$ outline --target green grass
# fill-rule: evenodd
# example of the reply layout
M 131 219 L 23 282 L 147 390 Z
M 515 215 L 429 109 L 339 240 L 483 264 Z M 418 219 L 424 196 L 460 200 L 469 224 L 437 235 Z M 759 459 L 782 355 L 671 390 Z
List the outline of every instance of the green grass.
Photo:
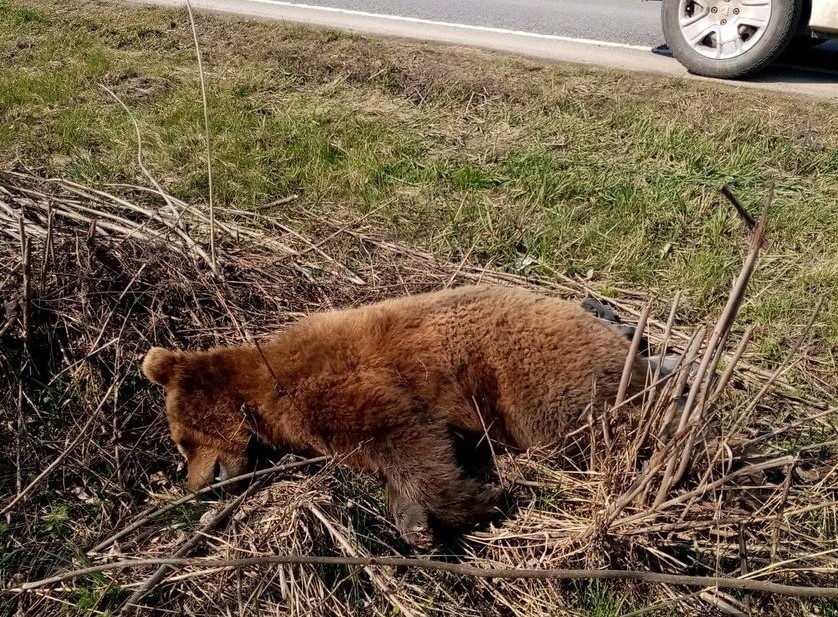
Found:
M 834 617 L 838 616 L 838 600 L 834 599 L 822 599 L 809 601 L 804 609 L 809 614 L 820 615 L 824 617 Z
M 583 613 L 587 617 L 619 617 L 623 612 L 624 601 L 619 595 L 615 593 L 614 586 L 603 583 L 599 581 L 593 581 L 586 584 L 578 584 L 578 590 L 580 607 Z
M 756 212 L 770 183 L 777 187 L 766 257 L 755 281 L 761 292 L 744 306 L 744 322 L 758 323 L 759 351 L 767 364 L 775 364 L 819 295 L 827 296 L 828 307 L 815 338 L 826 349 L 838 343 L 838 136 L 828 128 L 838 122 L 836 105 L 697 83 L 558 66 L 545 68 L 477 52 L 449 51 L 270 24 L 247 24 L 200 16 L 209 82 L 216 200 L 248 208 L 297 192 L 304 207 L 352 216 L 372 212 L 371 221 L 395 235 L 457 260 L 465 256 L 513 271 L 545 276 L 591 272 L 602 285 L 629 285 L 665 295 L 686 288 L 689 307 L 700 313 L 717 309 L 741 260 L 744 236 L 740 223 L 717 192 L 726 183 Z M 68 10 L 55 3 L 0 3 L 0 167 L 16 161 L 86 183 L 141 182 L 131 121 L 98 84 L 112 88 L 132 110 L 141 125 L 148 166 L 171 192 L 190 201 L 207 199 L 201 103 L 188 24 L 182 12 L 89 3 Z

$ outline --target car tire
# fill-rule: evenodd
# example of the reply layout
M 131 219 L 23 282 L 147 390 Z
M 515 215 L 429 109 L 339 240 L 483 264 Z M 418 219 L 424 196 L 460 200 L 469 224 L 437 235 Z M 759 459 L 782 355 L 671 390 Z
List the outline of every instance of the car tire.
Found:
M 674 57 L 692 73 L 704 76 L 729 79 L 742 77 L 762 70 L 779 57 L 790 43 L 797 33 L 803 7 L 803 0 L 769 0 L 770 14 L 765 25 L 757 30 L 758 36 L 749 33 L 750 43 L 744 36 L 754 27 L 747 25 L 738 27 L 741 51 L 736 49 L 722 58 L 722 45 L 717 43 L 713 48 L 714 36 L 719 38 L 721 30 L 711 32 L 699 40 L 689 41 L 684 29 L 691 26 L 690 21 L 722 19 L 722 15 L 714 0 L 663 0 L 662 13 L 662 23 L 665 40 Z M 730 12 L 732 8 L 741 4 L 741 0 L 731 0 L 730 4 L 724 3 L 723 9 Z M 699 32 L 696 38 L 702 36 L 701 26 L 697 24 L 691 32 Z M 697 9 L 701 10 L 703 17 L 693 18 Z M 730 41 L 727 45 L 737 46 L 736 41 Z M 711 5 L 716 8 L 710 16 Z

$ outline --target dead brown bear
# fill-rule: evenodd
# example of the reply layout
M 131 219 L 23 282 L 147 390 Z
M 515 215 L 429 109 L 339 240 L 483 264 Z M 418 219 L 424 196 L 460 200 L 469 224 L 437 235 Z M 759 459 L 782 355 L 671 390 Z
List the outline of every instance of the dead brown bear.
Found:
M 270 446 L 339 456 L 352 466 L 381 473 L 386 479 L 392 514 L 404 539 L 422 549 L 434 542 L 433 529 L 463 529 L 487 519 L 502 497 L 500 487 L 466 473 L 455 457 L 452 431 L 489 435 L 495 441 L 516 448 L 558 444 L 584 422 L 589 410 L 613 402 L 631 342 L 623 335 L 576 304 L 519 289 L 489 286 L 469 286 L 310 316 L 262 345 L 219 348 L 203 352 L 183 352 L 152 348 L 141 366 L 147 378 L 166 389 L 166 409 L 173 440 L 188 462 L 188 487 L 194 491 L 211 482 L 217 473 L 233 476 L 248 470 L 248 444 L 253 436 Z M 645 386 L 648 362 L 639 356 L 634 362 L 630 394 Z

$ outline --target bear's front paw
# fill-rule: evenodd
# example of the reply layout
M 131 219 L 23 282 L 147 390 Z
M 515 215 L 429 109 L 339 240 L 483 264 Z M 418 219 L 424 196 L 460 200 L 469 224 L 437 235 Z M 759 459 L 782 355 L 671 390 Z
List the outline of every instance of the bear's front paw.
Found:
M 431 530 L 426 511 L 416 503 L 407 507 L 397 518 L 397 526 L 402 537 L 405 541 L 415 548 L 421 550 L 428 550 L 434 547 L 436 543 L 433 532 Z

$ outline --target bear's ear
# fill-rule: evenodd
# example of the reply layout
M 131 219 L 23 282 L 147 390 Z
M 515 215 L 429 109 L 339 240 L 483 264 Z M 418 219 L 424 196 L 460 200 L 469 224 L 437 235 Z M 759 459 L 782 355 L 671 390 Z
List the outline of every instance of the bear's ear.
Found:
M 167 387 L 171 381 L 174 375 L 176 367 L 183 361 L 183 354 L 180 352 L 172 351 L 159 347 L 153 347 L 146 355 L 142 364 L 142 371 L 149 380 L 163 387 Z

